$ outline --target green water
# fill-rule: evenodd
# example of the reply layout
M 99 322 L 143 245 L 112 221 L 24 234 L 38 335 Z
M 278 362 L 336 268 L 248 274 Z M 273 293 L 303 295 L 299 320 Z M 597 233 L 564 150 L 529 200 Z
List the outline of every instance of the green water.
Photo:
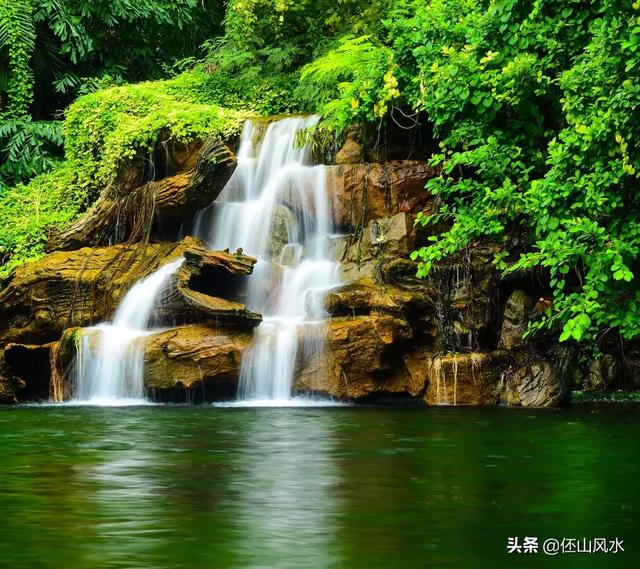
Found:
M 611 406 L 563 410 L 338 408 L 238 409 L 171 407 L 115 408 L 26 407 L 0 409 L 0 566 L 10 568 L 254 568 L 277 569 L 458 567 L 640 567 L 639 517 L 640 406 Z M 624 539 L 625 553 L 547 557 L 543 554 L 506 554 L 508 536 L 615 538 Z

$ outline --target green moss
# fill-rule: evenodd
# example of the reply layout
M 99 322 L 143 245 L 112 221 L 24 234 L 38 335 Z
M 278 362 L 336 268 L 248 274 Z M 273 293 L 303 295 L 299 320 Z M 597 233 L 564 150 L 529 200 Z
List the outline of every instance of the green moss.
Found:
M 148 156 L 160 139 L 172 138 L 184 142 L 206 137 L 228 137 L 238 132 L 248 113 L 244 111 L 229 110 L 211 102 L 209 87 L 210 78 L 203 72 L 196 70 L 182 74 L 177 79 L 114 87 L 81 97 L 68 109 L 64 123 L 65 161 L 50 173 L 37 177 L 28 184 L 14 187 L 0 197 L 0 254 L 5 261 L 0 270 L 0 277 L 6 276 L 13 268 L 43 255 L 47 229 L 62 228 L 78 217 L 95 199 L 101 190 L 113 182 L 122 164 L 136 156 Z

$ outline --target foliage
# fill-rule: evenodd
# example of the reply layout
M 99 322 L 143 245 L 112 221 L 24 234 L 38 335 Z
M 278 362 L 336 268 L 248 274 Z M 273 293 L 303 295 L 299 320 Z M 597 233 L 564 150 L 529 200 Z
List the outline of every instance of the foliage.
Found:
M 7 120 L 0 124 L 0 196 L 4 187 L 14 185 L 28 180 L 40 173 L 50 171 L 59 161 L 57 150 L 62 144 L 62 129 L 59 121 L 32 121 L 28 116 L 21 119 Z
M 444 0 L 431 3 L 414 18 L 394 26 L 403 62 L 414 56 L 420 79 L 407 88 L 414 107 L 424 109 L 442 137 L 441 150 L 431 161 L 442 168 L 442 175 L 429 183 L 428 189 L 446 201 L 438 217 L 420 216 L 422 225 L 447 217 L 452 228 L 412 255 L 421 260 L 419 274 L 426 275 L 436 261 L 470 245 L 474 240 L 487 235 L 499 239 L 516 230 L 526 236 L 529 248 L 513 263 L 508 248 L 495 261 L 507 272 L 544 268 L 548 273 L 555 303 L 532 329 L 562 325 L 561 340 L 597 340 L 608 331 L 616 328 L 628 340 L 640 336 L 640 311 L 636 277 L 640 244 L 638 225 L 638 113 L 640 86 L 633 78 L 638 76 L 640 32 L 637 4 L 612 0 L 590 7 L 581 2 L 537 1 L 532 3 L 513 0 L 490 2 Z M 406 43 L 404 30 L 422 30 L 420 45 Z M 460 15 L 452 20 L 451 7 Z
M 156 143 L 169 138 L 185 142 L 208 136 L 228 137 L 238 132 L 246 115 L 240 112 L 227 110 L 215 104 L 207 103 L 208 96 L 200 94 L 201 89 L 206 93 L 207 76 L 199 71 L 192 71 L 173 80 L 138 84 L 110 88 L 82 97 L 69 108 L 63 129 L 65 142 L 65 161 L 50 172 L 36 178 L 26 185 L 19 185 L 8 190 L 0 199 L 0 252 L 5 264 L 0 269 L 0 276 L 6 275 L 12 268 L 43 253 L 47 230 L 53 226 L 61 227 L 81 214 L 95 198 L 101 189 L 113 183 L 122 165 L 133 159 L 151 161 Z
M 221 31 L 223 4 L 220 0 L 65 0 L 0 0 L 0 121 L 10 121 L 10 136 L 0 136 L 0 150 L 4 159 L 15 154 L 16 142 L 22 139 L 30 143 L 18 166 L 5 162 L 0 168 L 0 186 L 27 180 L 38 173 L 47 171 L 57 159 L 62 158 L 62 149 L 54 144 L 60 138 L 49 135 L 59 128 L 57 124 L 45 125 L 43 121 L 55 118 L 59 109 L 70 103 L 76 95 L 90 92 L 105 86 L 135 80 L 165 77 L 172 73 L 170 66 L 177 59 L 194 52 L 205 38 Z
M 27 185 L 18 185 L 11 188 L 0 198 L 0 266 L 0 278 L 6 276 L 14 268 L 28 261 L 37 259 L 44 254 L 44 245 L 46 238 L 46 228 L 65 225 L 76 217 L 82 206 L 78 195 L 69 191 L 76 179 L 72 163 L 68 162 L 59 166 L 49 173 L 41 175 L 33 180 Z
M 208 52 L 204 67 L 215 77 L 211 84 L 219 100 L 248 107 L 265 114 L 306 111 L 316 111 L 332 97 L 335 86 L 324 83 L 325 89 L 320 96 L 317 80 L 321 77 L 311 69 L 306 76 L 310 79 L 297 89 L 302 68 L 332 47 L 350 42 L 354 46 L 360 42 L 359 51 L 362 55 L 369 43 L 357 40 L 378 27 L 388 1 L 341 0 L 229 0 L 225 18 L 225 36 L 204 44 Z M 348 78 L 353 72 L 345 64 L 342 68 Z
M 368 36 L 354 38 L 341 38 L 337 46 L 305 66 L 302 70 L 297 94 L 300 99 L 306 101 L 325 117 L 328 126 L 342 130 L 349 124 L 356 121 L 373 122 L 383 117 L 386 113 L 388 103 L 399 96 L 394 72 L 397 66 L 393 63 L 393 52 L 386 47 L 374 44 Z

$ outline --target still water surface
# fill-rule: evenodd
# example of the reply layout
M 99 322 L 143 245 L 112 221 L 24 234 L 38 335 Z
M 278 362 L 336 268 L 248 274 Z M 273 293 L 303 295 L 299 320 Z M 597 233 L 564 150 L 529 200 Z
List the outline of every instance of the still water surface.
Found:
M 161 406 L 126 408 L 32 407 L 0 408 L 0 567 L 19 569 L 149 568 L 384 569 L 423 567 L 640 567 L 640 405 L 558 410 L 476 409 L 315 408 L 257 409 Z M 625 554 L 554 557 L 506 554 L 507 537 L 524 535 L 541 537 L 618 537 L 625 542 Z

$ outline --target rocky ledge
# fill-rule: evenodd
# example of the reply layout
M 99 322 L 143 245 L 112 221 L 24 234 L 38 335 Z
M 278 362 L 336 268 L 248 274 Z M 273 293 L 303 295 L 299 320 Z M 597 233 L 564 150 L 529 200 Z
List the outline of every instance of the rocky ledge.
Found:
M 547 290 L 528 274 L 502 280 L 491 264 L 501 245 L 489 242 L 474 243 L 464 253 L 440 263 L 425 280 L 415 278 L 416 268 L 408 253 L 426 242 L 429 235 L 413 226 L 416 212 L 436 212 L 438 204 L 423 188 L 434 172 L 425 162 L 413 160 L 363 161 L 362 145 L 349 139 L 326 174 L 335 226 L 342 232 L 332 240 L 333 253 L 341 260 L 346 284 L 329 292 L 324 301 L 329 318 L 323 328 L 301 329 L 299 334 L 319 336 L 326 348 L 309 357 L 307 349 L 299 351 L 296 391 L 355 401 L 410 400 L 432 405 L 493 405 L 552 406 L 566 402 L 570 390 L 635 389 L 640 385 L 640 361 L 608 355 L 586 364 L 570 349 L 559 347 L 553 335 L 525 339 L 528 323 L 551 304 Z M 215 199 L 236 166 L 231 143 L 215 140 L 174 147 L 162 178 L 147 180 L 141 164 L 129 163 L 81 219 L 48 241 L 49 255 L 15 270 L 0 286 L 0 403 L 69 397 L 71 366 L 82 329 L 111 318 L 119 301 L 134 283 L 176 258 L 185 258 L 153 320 L 159 330 L 144 337 L 145 384 L 150 395 L 162 401 L 221 400 L 232 396 L 236 388 L 242 356 L 261 317 L 245 308 L 241 285 L 256 261 L 238 252 L 208 251 L 203 243 L 191 238 L 175 241 L 178 225 Z M 308 206 L 294 201 L 284 196 L 274 218 L 270 250 L 286 254 L 287 222 Z

